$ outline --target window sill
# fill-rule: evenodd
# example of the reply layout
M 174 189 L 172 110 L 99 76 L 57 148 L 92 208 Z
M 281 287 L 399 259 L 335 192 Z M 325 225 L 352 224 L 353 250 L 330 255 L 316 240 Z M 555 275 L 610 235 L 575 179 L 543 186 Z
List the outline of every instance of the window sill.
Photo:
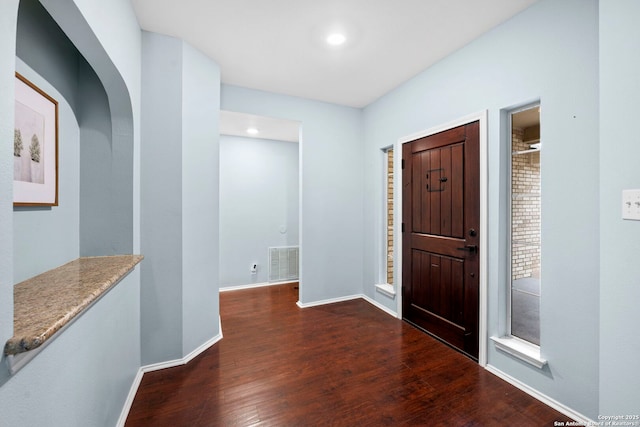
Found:
M 375 287 L 377 291 L 378 292 L 383 294 L 393 299 L 394 299 L 396 294 L 394 286 L 390 284 L 376 284 Z
M 491 339 L 495 344 L 498 349 L 511 355 L 541 370 L 548 363 L 546 359 L 541 358 L 540 353 L 540 347 L 515 337 L 507 336 L 502 337 L 491 337 Z

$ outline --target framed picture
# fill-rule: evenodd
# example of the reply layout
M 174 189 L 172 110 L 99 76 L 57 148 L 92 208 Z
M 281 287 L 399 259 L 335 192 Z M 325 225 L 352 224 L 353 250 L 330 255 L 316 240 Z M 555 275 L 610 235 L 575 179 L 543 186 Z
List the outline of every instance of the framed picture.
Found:
M 58 206 L 58 102 L 20 74 L 16 72 L 15 101 L 14 148 L 13 154 L 14 164 L 13 196 L 14 206 Z

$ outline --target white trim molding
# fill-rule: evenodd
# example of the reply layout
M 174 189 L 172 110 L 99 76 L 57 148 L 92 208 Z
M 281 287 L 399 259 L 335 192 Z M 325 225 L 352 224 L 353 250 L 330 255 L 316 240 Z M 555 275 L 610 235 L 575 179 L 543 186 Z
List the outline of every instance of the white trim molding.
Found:
M 541 369 L 548 364 L 547 360 L 540 356 L 540 347 L 512 336 L 496 337 L 492 335 L 491 340 L 494 341 L 496 348 L 513 356 L 539 369 Z
M 218 342 L 223 338 L 221 330 L 220 333 L 203 344 L 184 357 L 180 359 L 176 359 L 172 360 L 143 366 L 141 368 L 144 373 L 156 371 L 173 367 L 185 365 L 213 345 Z
M 487 110 L 483 110 L 428 129 L 399 138 L 394 146 L 395 162 L 395 169 L 401 171 L 402 151 L 402 144 L 450 129 L 477 121 L 479 122 L 480 189 L 480 214 L 479 253 L 480 259 L 479 288 L 479 347 L 478 362 L 480 366 L 485 366 L 487 362 L 487 354 L 488 332 L 487 328 L 488 306 L 488 293 L 487 288 L 488 276 L 488 141 Z M 402 244 L 401 221 L 396 221 L 394 225 L 394 245 L 397 255 L 394 274 L 396 285 L 401 289 L 402 271 Z M 402 180 L 397 178 L 394 182 L 394 195 L 396 203 L 394 214 L 396 218 L 402 218 Z M 398 317 L 402 318 L 402 293 L 398 291 L 397 304 Z
M 396 295 L 396 292 L 394 286 L 390 284 L 386 283 L 382 284 L 376 284 L 375 287 L 376 291 L 385 295 L 390 298 L 394 299 Z
M 395 318 L 398 318 L 398 316 L 396 312 L 395 312 L 371 298 L 365 295 L 361 295 L 361 298 L 365 300 L 367 302 L 391 316 Z
M 220 333 L 215 336 L 204 343 L 184 357 L 179 359 L 147 365 L 140 367 L 135 376 L 128 395 L 122 408 L 120 416 L 116 425 L 118 427 L 124 427 L 125 424 L 136 394 L 145 373 L 169 368 L 179 366 L 185 365 L 206 350 L 218 342 L 223 338 L 221 322 L 219 317 Z
M 335 303 L 353 300 L 357 299 L 362 297 L 361 293 L 356 295 L 347 296 L 330 299 L 322 300 L 308 303 L 302 303 L 300 300 L 296 303 L 299 308 L 307 308 Z
M 485 369 L 500 378 L 519 389 L 543 403 L 552 408 L 565 415 L 579 424 L 576 425 L 593 426 L 601 425 L 596 422 L 583 415 L 550 397 L 538 391 L 491 365 L 486 365 Z
M 124 427 L 127 418 L 136 395 L 138 389 L 141 383 L 144 373 L 140 367 L 135 376 L 124 404 L 119 418 L 116 425 L 118 427 Z
M 363 294 L 357 294 L 359 295 L 354 295 L 332 299 L 330 299 L 304 304 L 299 301 L 297 303 L 298 307 L 303 309 L 336 303 L 354 300 L 357 299 L 362 299 L 367 302 L 391 316 L 397 318 L 397 313 L 388 308 L 369 297 Z

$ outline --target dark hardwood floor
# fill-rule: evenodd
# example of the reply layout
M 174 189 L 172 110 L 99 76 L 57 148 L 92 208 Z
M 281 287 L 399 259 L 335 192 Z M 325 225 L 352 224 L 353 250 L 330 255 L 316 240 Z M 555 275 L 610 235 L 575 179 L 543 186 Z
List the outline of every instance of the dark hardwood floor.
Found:
M 330 426 L 553 426 L 555 420 L 567 421 L 567 418 L 483 369 L 473 361 L 404 322 L 393 318 L 361 299 L 306 309 L 297 308 L 297 288 L 291 284 L 224 293 L 220 295 L 224 339 L 184 366 L 145 374 L 128 417 L 126 426 Z

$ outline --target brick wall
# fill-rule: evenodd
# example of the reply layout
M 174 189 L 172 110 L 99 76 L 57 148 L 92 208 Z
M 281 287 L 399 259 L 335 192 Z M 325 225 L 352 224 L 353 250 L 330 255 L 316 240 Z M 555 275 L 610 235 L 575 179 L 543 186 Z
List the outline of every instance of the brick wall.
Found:
M 539 277 L 540 267 L 540 246 L 541 206 L 540 201 L 541 197 L 540 186 L 540 152 L 512 155 L 512 280 L 527 277 Z M 529 144 L 523 141 L 539 137 L 539 125 L 534 128 L 521 129 L 514 127 L 512 135 L 512 151 L 521 151 L 529 149 Z

